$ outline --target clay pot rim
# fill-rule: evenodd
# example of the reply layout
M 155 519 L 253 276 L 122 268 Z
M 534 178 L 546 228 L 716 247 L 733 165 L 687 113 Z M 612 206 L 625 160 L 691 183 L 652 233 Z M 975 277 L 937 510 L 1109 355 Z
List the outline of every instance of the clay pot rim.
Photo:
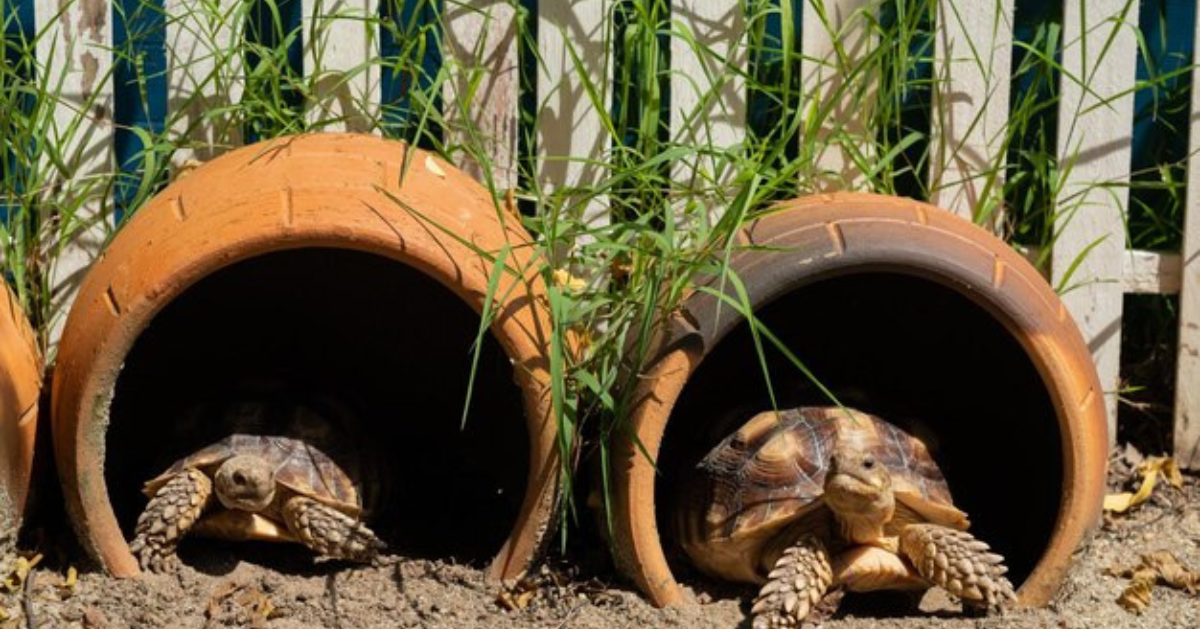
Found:
M 1088 458 L 1087 427 L 1071 425 L 1068 403 L 1086 415 L 1085 407 L 1104 409 L 1098 381 L 1093 368 L 1085 382 L 1092 388 L 1077 401 L 1062 400 L 1065 393 L 1079 393 L 1080 382 L 1072 379 L 1074 357 L 1081 350 L 1089 357 L 1078 329 L 1068 323 L 1057 337 L 1048 337 L 1034 314 L 1006 306 L 993 291 L 969 291 L 962 281 L 965 271 L 957 275 L 936 267 L 913 267 L 911 262 L 866 261 L 857 263 L 842 259 L 831 268 L 816 272 L 786 274 L 786 280 L 760 283 L 749 297 L 759 311 L 794 291 L 837 277 L 874 272 L 895 273 L 926 280 L 955 291 L 1001 323 L 1031 361 L 1050 394 L 1062 443 L 1062 494 L 1050 541 L 1019 591 L 1023 605 L 1046 604 L 1062 578 L 1065 566 L 1052 566 L 1050 558 L 1055 547 L 1073 547 L 1080 541 L 1071 539 L 1080 530 L 1084 538 L 1099 518 L 1101 494 L 1089 497 L 1084 483 L 1096 470 L 1080 470 L 1074 463 L 1077 458 Z M 706 327 L 706 314 L 720 298 L 697 290 L 685 299 L 681 315 L 675 315 L 653 351 L 634 399 L 641 400 L 654 396 L 656 381 L 671 381 L 665 388 L 672 392 L 653 401 L 667 412 L 642 411 L 639 403 L 631 415 L 630 430 L 639 444 L 626 453 L 622 491 L 628 492 L 618 504 L 630 512 L 628 530 L 617 531 L 632 548 L 623 549 L 617 561 L 657 605 L 673 605 L 683 601 L 683 593 L 666 558 L 660 539 L 655 496 L 657 491 L 655 473 L 645 455 L 657 457 L 672 411 L 687 381 L 698 369 L 708 354 L 746 319 L 732 306 L 722 303 L 720 324 Z M 790 210 L 831 202 L 862 203 L 872 205 L 907 206 L 918 211 L 922 225 L 951 220 L 950 214 L 921 202 L 863 193 L 838 193 L 784 202 L 748 225 L 748 232 L 760 221 L 786 220 Z M 1024 273 L 1038 274 L 1028 261 L 983 229 L 963 222 L 958 228 L 1003 245 L 995 256 Z M 765 251 L 747 251 L 739 255 L 752 257 L 751 266 L 774 268 L 784 265 L 777 256 L 763 255 Z M 784 242 L 797 231 L 781 232 L 763 246 Z M 1047 305 L 1058 303 L 1060 320 L 1066 309 L 1051 290 Z M 1088 512 L 1088 522 L 1068 520 L 1080 510 Z M 1103 421 L 1091 427 L 1099 431 L 1106 444 L 1107 425 Z M 936 229 L 949 237 L 962 238 L 949 229 Z M 1074 345 L 1075 354 L 1060 344 Z M 912 226 L 910 219 L 895 222 Z M 633 495 L 638 487 L 643 495 Z

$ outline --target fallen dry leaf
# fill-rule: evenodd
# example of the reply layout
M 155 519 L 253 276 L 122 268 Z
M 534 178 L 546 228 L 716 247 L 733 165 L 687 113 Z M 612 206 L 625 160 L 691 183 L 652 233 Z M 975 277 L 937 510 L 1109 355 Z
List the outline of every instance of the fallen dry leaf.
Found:
M 1148 457 L 1136 466 L 1136 473 L 1142 478 L 1142 482 L 1137 491 L 1133 493 L 1127 492 L 1105 495 L 1103 506 L 1104 510 L 1119 513 L 1123 513 L 1147 500 L 1152 494 L 1160 474 L 1171 484 L 1176 487 L 1181 487 L 1183 480 L 1181 472 L 1172 457 Z
M 31 571 L 39 564 L 43 557 L 39 552 L 28 558 L 24 557 L 18 557 L 10 574 L 5 575 L 0 587 L 8 592 L 15 592 L 23 588 L 26 579 Z
M 269 620 L 277 616 L 277 609 L 266 593 L 254 586 L 229 582 L 225 582 L 216 588 L 210 597 L 205 614 L 209 622 L 206 626 L 210 625 L 224 613 L 231 613 L 249 623 L 255 629 L 266 628 Z
M 1200 573 L 1191 571 L 1182 565 L 1170 552 L 1164 551 L 1152 553 L 1143 556 L 1143 564 L 1155 570 L 1163 584 L 1185 591 L 1189 594 L 1196 594 L 1200 589 Z
M 67 572 L 66 576 L 62 583 L 58 584 L 58 588 L 63 595 L 68 597 L 74 593 L 78 580 L 78 574 L 77 569 L 73 566 L 69 566 Z
M 1141 613 L 1150 605 L 1154 585 L 1157 575 L 1151 569 L 1142 569 L 1134 574 L 1131 582 L 1118 597 L 1117 602 L 1120 606 L 1130 612 Z
M 496 603 L 507 611 L 517 611 L 525 608 L 532 602 L 538 591 L 539 587 L 536 581 L 524 577 L 511 587 L 504 588 L 497 594 Z
M 251 626 L 256 629 L 260 629 L 267 626 L 267 622 L 273 615 L 276 609 L 267 594 L 256 588 L 246 587 L 234 600 L 250 613 Z
M 205 616 L 210 620 L 214 618 L 218 615 L 225 600 L 238 590 L 240 586 L 230 581 L 228 581 L 219 585 L 210 596 L 206 609 Z
M 1143 555 L 1139 564 L 1133 567 L 1110 566 L 1103 572 L 1110 576 L 1131 578 L 1131 582 L 1117 599 L 1117 603 L 1128 611 L 1140 613 L 1150 604 L 1153 587 L 1159 583 L 1185 591 L 1189 594 L 1193 595 L 1200 591 L 1200 573 L 1193 572 L 1184 567 L 1169 551 L 1159 551 Z

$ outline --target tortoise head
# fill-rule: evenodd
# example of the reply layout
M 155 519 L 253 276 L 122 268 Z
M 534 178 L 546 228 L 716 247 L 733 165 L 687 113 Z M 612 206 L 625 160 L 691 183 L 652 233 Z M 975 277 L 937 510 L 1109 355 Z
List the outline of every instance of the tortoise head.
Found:
M 870 436 L 860 431 L 843 432 L 833 449 L 824 483 L 825 501 L 839 518 L 885 522 L 891 518 L 895 504 L 891 476 L 886 465 L 877 458 L 871 445 Z
M 215 475 L 215 491 L 220 501 L 226 508 L 254 512 L 261 511 L 271 504 L 275 494 L 276 481 L 273 467 L 264 458 L 254 455 L 237 455 L 224 462 L 218 469 Z

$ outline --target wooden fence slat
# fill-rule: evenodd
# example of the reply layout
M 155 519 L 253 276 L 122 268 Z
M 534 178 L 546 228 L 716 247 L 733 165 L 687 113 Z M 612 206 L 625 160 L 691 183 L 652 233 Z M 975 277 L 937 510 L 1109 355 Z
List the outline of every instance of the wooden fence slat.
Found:
M 491 173 L 498 192 L 517 187 L 518 110 L 520 78 L 518 67 L 516 14 L 514 5 L 506 0 L 462 0 L 447 3 L 445 17 L 447 32 L 447 61 L 453 63 L 451 79 L 444 84 L 443 92 L 448 144 L 470 145 L 479 143 L 491 166 Z M 483 180 L 483 169 L 467 152 L 457 152 L 456 164 L 478 179 Z M 468 128 L 472 129 L 471 135 L 464 131 Z
M 588 160 L 597 160 L 608 151 L 611 136 L 604 128 L 602 114 L 590 100 L 585 89 L 584 76 L 594 85 L 603 102 L 598 105 L 606 111 L 611 107 L 611 81 L 607 32 L 609 28 L 610 0 L 579 0 L 574 2 L 539 2 L 538 45 L 543 64 L 537 76 L 538 110 L 537 147 L 539 165 L 538 180 L 544 190 L 549 191 L 569 186 L 596 186 L 606 175 L 606 170 Z M 594 226 L 609 222 L 608 208 L 602 200 L 593 197 L 582 212 L 583 220 Z
M 741 73 L 747 65 L 747 55 L 743 33 L 745 27 L 744 0 L 675 0 L 671 8 L 674 30 L 690 33 L 689 39 L 677 35 L 671 38 L 670 126 L 673 137 L 682 145 L 713 148 L 719 150 L 733 146 L 744 138 L 747 105 L 745 82 Z M 729 182 L 734 174 L 727 169 L 719 173 L 723 161 L 715 157 L 693 154 L 674 162 L 671 177 L 695 190 L 705 190 Z M 715 220 L 724 207 L 717 207 L 716 198 L 704 204 L 709 210 L 704 218 Z
M 821 97 L 820 108 L 832 104 L 833 108 L 817 130 L 818 142 L 825 142 L 841 128 L 853 137 L 866 139 L 873 135 L 863 111 L 857 108 L 849 96 L 836 94 L 845 81 L 847 69 L 854 66 L 854 60 L 867 54 L 872 44 L 872 37 L 867 30 L 867 22 L 857 13 L 874 5 L 873 0 L 806 0 L 803 4 L 801 43 L 803 92 L 807 98 Z M 817 167 L 829 176 L 820 178 L 821 188 L 827 190 L 858 188 L 865 184 L 865 176 L 852 159 L 846 147 L 828 144 L 815 159 Z M 839 41 L 846 54 L 844 59 L 836 53 L 835 40 Z M 869 142 L 862 142 L 857 150 L 868 150 Z M 802 107 L 810 110 L 811 105 L 805 102 Z
M 1141 250 L 1125 250 L 1122 256 L 1122 293 L 1127 294 L 1146 294 L 1171 295 L 1180 293 L 1182 267 L 1181 256 L 1177 253 Z M 1042 251 L 1041 247 L 1018 245 L 1012 245 L 1031 265 L 1038 266 Z M 1049 277 L 1044 278 L 1049 281 Z
M 978 6 L 950 0 L 939 0 L 935 41 L 935 64 L 937 81 L 931 126 L 932 144 L 932 203 L 970 220 L 976 220 L 981 211 L 988 211 L 990 226 L 1000 225 L 998 208 L 980 208 L 980 196 L 985 183 L 983 173 L 995 164 L 1002 149 L 1008 114 L 1013 37 L 1012 28 L 1014 0 L 996 0 L 992 5 L 996 11 L 984 11 Z
M 316 78 L 316 99 L 307 103 L 306 119 L 321 131 L 371 132 L 378 117 L 379 101 L 379 65 L 367 62 L 376 58 L 377 43 L 375 37 L 375 0 L 305 0 L 302 11 L 304 58 L 304 74 L 307 79 Z
M 1184 467 L 1200 471 L 1200 153 L 1200 66 L 1194 66 L 1192 77 L 1192 94 L 1190 138 L 1190 155 L 1187 171 L 1187 197 L 1184 224 L 1184 236 L 1181 254 L 1182 264 L 1182 276 L 1179 313 L 1180 318 L 1174 425 L 1174 449 L 1176 460 Z M 1200 12 L 1197 12 L 1194 40 L 1200 47 Z
M 207 161 L 243 143 L 243 131 L 234 114 L 222 113 L 241 100 L 244 89 L 244 62 L 241 55 L 228 55 L 243 34 L 244 19 L 240 0 L 220 0 L 212 4 L 192 2 L 188 0 L 164 0 L 168 16 L 166 24 L 166 39 L 168 119 L 171 123 L 171 136 L 181 140 L 181 148 L 172 155 L 172 167 L 178 169 L 193 160 Z
M 56 343 L 82 278 L 103 247 L 110 229 L 103 214 L 105 186 L 100 184 L 102 177 L 113 170 L 112 149 L 113 127 L 112 123 L 113 93 L 111 81 L 112 55 L 111 5 L 105 0 L 76 0 L 63 6 L 58 0 L 36 0 L 35 9 L 38 32 L 46 31 L 37 44 L 36 54 L 49 86 L 62 85 L 54 117 L 54 126 L 46 139 L 60 154 L 66 170 L 58 174 L 64 184 L 61 188 L 71 203 L 83 196 L 83 202 L 73 220 L 65 220 L 63 228 L 70 231 L 79 230 L 54 260 L 51 272 L 53 320 L 50 337 Z
M 1068 283 L 1073 286 L 1062 298 L 1077 321 L 1096 363 L 1108 410 L 1110 444 L 1115 441 L 1117 390 L 1119 385 L 1120 345 L 1123 301 L 1122 280 L 1125 239 L 1123 212 L 1127 206 L 1129 174 L 1133 100 L 1129 88 L 1135 81 L 1136 43 L 1130 21 L 1137 21 L 1136 4 L 1120 0 L 1099 0 L 1064 3 L 1063 67 L 1058 129 L 1058 150 L 1061 167 L 1071 169 L 1061 198 L 1071 200 L 1057 209 L 1056 224 L 1057 239 L 1050 259 L 1053 282 L 1057 287 L 1078 257 L 1084 256 Z M 1106 188 L 1099 184 L 1118 184 Z
M 1166 295 L 1180 293 L 1182 264 L 1179 254 L 1153 251 L 1129 250 L 1124 252 L 1123 273 L 1123 292 L 1127 294 L 1157 294 Z

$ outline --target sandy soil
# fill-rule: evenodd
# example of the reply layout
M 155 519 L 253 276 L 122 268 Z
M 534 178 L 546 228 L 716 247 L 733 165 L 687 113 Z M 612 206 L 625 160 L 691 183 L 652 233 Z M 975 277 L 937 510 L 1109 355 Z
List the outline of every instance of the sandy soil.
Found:
M 499 588 L 485 582 L 479 569 L 446 561 L 400 559 L 388 565 L 360 568 L 334 562 L 314 563 L 307 555 L 287 546 L 251 547 L 210 542 L 185 545 L 181 555 L 187 565 L 179 575 L 116 580 L 95 572 L 82 572 L 73 586 L 66 585 L 65 569 L 78 559 L 70 550 L 36 568 L 30 583 L 0 583 L 0 629 L 215 627 L 367 629 L 372 627 L 611 629 L 639 627 L 686 627 L 690 629 L 748 627 L 746 590 L 695 597 L 706 602 L 665 610 L 654 609 L 602 567 L 583 572 L 555 559 L 508 599 L 521 608 L 510 610 L 498 602 Z M 1115 603 L 1128 580 L 1104 574 L 1107 567 L 1136 564 L 1142 554 L 1167 549 L 1186 566 L 1200 571 L 1200 479 L 1191 475 L 1182 490 L 1161 486 L 1152 499 L 1127 516 L 1108 518 L 1079 556 L 1056 601 L 1048 609 L 1018 609 L 997 617 L 963 617 L 954 600 L 934 589 L 917 604 L 903 597 L 846 597 L 840 611 L 822 625 L 831 629 L 914 628 L 956 629 L 1001 627 L 1032 628 L 1200 628 L 1200 596 L 1158 586 L 1148 609 L 1142 614 L 1129 613 Z M 0 580 L 14 568 L 17 557 L 11 553 L 0 561 Z M 43 541 L 41 546 L 50 550 L 61 544 Z M 1113 475 L 1126 473 L 1118 464 Z

